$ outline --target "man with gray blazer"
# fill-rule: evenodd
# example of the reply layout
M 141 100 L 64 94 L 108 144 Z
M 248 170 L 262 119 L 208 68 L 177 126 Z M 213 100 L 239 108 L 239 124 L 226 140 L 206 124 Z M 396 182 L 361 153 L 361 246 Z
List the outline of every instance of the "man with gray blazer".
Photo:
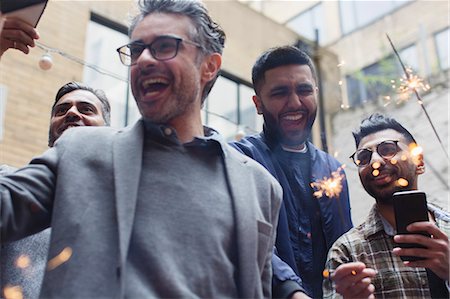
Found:
M 225 35 L 221 28 L 211 19 L 201 2 L 187 0 L 149 0 L 140 2 L 141 12 L 131 24 L 131 42 L 118 50 L 122 63 L 130 67 L 131 87 L 142 117 L 134 126 L 120 130 L 104 127 L 89 127 L 69 130 L 43 155 L 34 159 L 28 166 L 0 179 L 0 226 L 2 240 L 14 240 L 52 226 L 48 271 L 45 275 L 41 296 L 47 298 L 266 298 L 271 296 L 271 258 L 282 191 L 275 179 L 260 165 L 229 147 L 213 129 L 202 126 L 200 108 L 218 75 Z

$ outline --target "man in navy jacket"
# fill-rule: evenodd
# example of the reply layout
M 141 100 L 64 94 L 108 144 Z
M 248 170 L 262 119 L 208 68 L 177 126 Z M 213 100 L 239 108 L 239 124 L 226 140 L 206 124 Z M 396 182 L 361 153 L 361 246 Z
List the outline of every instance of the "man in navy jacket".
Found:
M 352 227 L 347 183 L 340 163 L 328 154 L 318 149 L 308 140 L 317 112 L 316 100 L 318 93 L 317 80 L 313 63 L 308 55 L 293 46 L 271 48 L 260 56 L 253 67 L 252 77 L 255 94 L 253 100 L 258 112 L 264 116 L 264 130 L 258 135 L 246 137 L 233 145 L 242 152 L 260 163 L 279 181 L 283 188 L 283 202 L 280 212 L 275 250 L 276 254 L 272 259 L 274 275 L 273 280 L 273 296 L 279 298 L 301 298 L 301 292 L 315 298 L 322 298 L 322 274 L 325 267 L 327 252 L 336 239 Z M 338 183 L 338 189 L 333 190 L 335 194 L 326 195 L 311 184 L 325 178 L 335 178 Z

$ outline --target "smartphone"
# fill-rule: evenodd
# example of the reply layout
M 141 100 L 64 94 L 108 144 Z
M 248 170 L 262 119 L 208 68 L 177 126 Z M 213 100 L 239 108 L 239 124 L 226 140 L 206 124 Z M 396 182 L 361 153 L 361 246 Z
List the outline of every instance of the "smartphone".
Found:
M 24 1 L 12 0 L 1 0 L 0 5 L 0 10 L 4 17 L 15 17 L 21 19 L 34 27 L 36 27 L 44 11 L 47 4 L 48 0 L 28 0 Z
M 406 191 L 395 192 L 393 195 L 393 199 L 394 209 L 397 231 L 398 234 L 421 234 L 430 237 L 429 233 L 423 232 L 415 232 L 413 233 L 406 230 L 406 227 L 411 223 L 429 220 L 428 215 L 428 211 L 426 197 L 426 193 L 416 190 Z M 404 248 L 425 248 L 424 246 L 413 243 L 399 243 L 399 247 Z M 414 261 L 424 259 L 420 257 L 408 256 L 401 256 L 402 261 Z

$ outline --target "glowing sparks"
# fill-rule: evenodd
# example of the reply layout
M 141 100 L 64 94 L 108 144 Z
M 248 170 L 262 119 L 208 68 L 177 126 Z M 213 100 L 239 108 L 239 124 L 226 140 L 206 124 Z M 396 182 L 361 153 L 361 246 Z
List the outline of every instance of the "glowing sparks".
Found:
M 26 255 L 21 255 L 17 258 L 16 262 L 16 266 L 19 268 L 24 269 L 30 266 L 31 262 L 29 257 Z
M 352 270 L 351 273 L 354 277 L 357 273 L 355 270 Z
M 409 185 L 409 182 L 407 180 L 403 178 L 399 178 L 397 181 L 397 184 L 402 187 L 405 187 Z
M 6 286 L 3 290 L 5 299 L 23 299 L 23 295 L 22 290 L 19 286 Z
M 450 161 L 449 155 L 433 123 L 429 114 L 428 113 L 418 92 L 418 89 L 429 90 L 430 88 L 429 84 L 424 84 L 422 79 L 412 73 L 411 69 L 406 67 L 401 58 L 396 48 L 393 43 L 388 34 L 385 34 L 397 58 L 401 65 L 404 72 L 404 82 L 405 82 L 403 90 L 414 93 L 417 99 L 417 100 L 431 126 L 435 135 L 438 140 L 445 155 L 448 161 Z
M 375 169 L 376 169 L 380 168 L 381 164 L 380 162 L 375 162 L 372 164 L 372 168 Z
M 331 271 L 327 269 L 324 269 L 322 273 L 323 277 L 326 279 L 331 278 Z
M 421 159 L 423 152 L 423 148 L 414 143 L 412 143 L 409 145 L 409 149 L 411 156 L 411 158 L 413 162 L 415 165 L 419 165 L 421 163 Z
M 426 91 L 430 90 L 430 85 L 425 83 L 424 80 L 417 75 L 413 73 L 412 68 L 406 68 L 406 73 L 399 81 L 399 85 L 398 89 L 394 83 L 393 88 L 397 89 L 398 96 L 398 103 L 409 100 L 410 96 L 419 90 Z
M 72 254 L 72 249 L 69 247 L 67 247 L 63 249 L 60 254 L 48 261 L 47 266 L 47 271 L 50 271 L 56 268 L 66 262 L 71 258 Z
M 330 178 L 325 177 L 322 179 L 315 182 L 311 183 L 311 187 L 316 191 L 312 194 L 317 198 L 319 198 L 325 195 L 330 198 L 336 197 L 337 198 L 341 192 L 343 187 L 342 185 L 342 181 L 344 178 L 344 173 L 340 171 L 346 166 L 344 165 L 339 167 L 336 171 L 332 172 Z
M 380 171 L 378 169 L 374 169 L 372 173 L 373 176 L 376 177 L 380 174 Z

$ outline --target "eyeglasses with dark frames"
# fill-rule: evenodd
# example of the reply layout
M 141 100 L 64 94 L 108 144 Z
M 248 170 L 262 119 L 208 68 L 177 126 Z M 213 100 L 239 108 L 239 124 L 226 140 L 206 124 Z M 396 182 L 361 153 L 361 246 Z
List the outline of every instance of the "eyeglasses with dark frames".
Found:
M 121 62 L 126 66 L 130 66 L 136 64 L 138 59 L 142 53 L 145 49 L 149 49 L 150 52 L 154 59 L 160 61 L 164 61 L 172 59 L 177 56 L 179 49 L 180 43 L 182 42 L 193 45 L 197 47 L 202 48 L 202 46 L 195 42 L 184 39 L 174 36 L 168 36 L 160 36 L 158 37 L 150 43 L 146 44 L 141 41 L 135 41 L 121 47 L 117 48 Z
M 391 159 L 400 151 L 400 147 L 398 145 L 399 140 L 389 140 L 379 143 L 376 147 L 376 151 L 382 158 L 387 159 Z M 367 166 L 370 162 L 372 158 L 373 150 L 367 148 L 365 149 L 360 149 L 353 153 L 350 157 L 353 161 L 358 167 L 363 167 Z

